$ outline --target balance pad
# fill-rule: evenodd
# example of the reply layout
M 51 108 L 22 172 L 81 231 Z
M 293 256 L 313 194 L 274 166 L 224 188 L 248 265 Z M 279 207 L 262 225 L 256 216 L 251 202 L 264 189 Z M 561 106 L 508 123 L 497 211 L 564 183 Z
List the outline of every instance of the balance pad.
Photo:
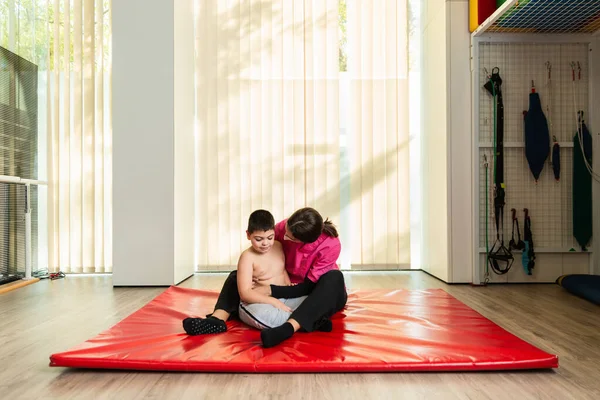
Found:
M 226 372 L 262 372 L 267 373 L 314 372 L 447 371 L 485 370 L 546 369 L 558 367 L 558 358 L 531 345 L 496 325 L 441 289 L 425 290 L 379 290 L 350 292 L 346 308 L 332 318 L 333 332 L 297 333 L 290 339 L 275 347 L 266 349 L 261 346 L 260 331 L 248 327 L 236 320 L 227 322 L 228 331 L 220 334 L 189 336 L 183 331 L 182 320 L 189 316 L 204 316 L 212 311 L 218 297 L 218 292 L 175 287 L 171 287 L 146 305 L 114 326 L 82 344 L 64 352 L 51 355 L 50 366 L 103 369 Z

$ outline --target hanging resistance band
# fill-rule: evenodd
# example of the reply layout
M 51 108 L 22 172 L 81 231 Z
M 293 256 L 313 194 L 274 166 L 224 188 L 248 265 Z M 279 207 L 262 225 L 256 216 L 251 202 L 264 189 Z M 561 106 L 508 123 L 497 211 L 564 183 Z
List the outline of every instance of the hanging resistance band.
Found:
M 514 250 L 523 250 L 525 247 L 525 243 L 522 241 L 521 236 L 518 219 L 516 216 L 516 209 L 512 208 L 511 210 L 512 216 L 512 235 L 511 239 L 509 243 L 509 249 Z M 515 240 L 514 231 L 515 233 L 515 224 L 517 230 L 518 240 Z
M 560 146 L 555 135 L 553 133 L 553 126 L 551 117 L 552 101 L 552 92 L 551 69 L 552 67 L 550 61 L 547 61 L 546 64 L 548 75 L 547 81 L 548 95 L 548 100 L 546 108 L 546 112 L 548 123 L 548 127 L 549 135 L 552 139 L 552 145 L 550 153 L 550 163 L 552 167 L 554 173 L 555 181 L 559 183 L 560 177 Z
M 489 252 L 489 239 L 488 235 L 489 229 L 488 225 L 489 217 L 488 197 L 489 191 L 489 187 L 488 178 L 489 174 L 488 170 L 489 165 L 486 154 L 483 155 L 484 162 L 483 164 L 485 172 L 485 235 L 486 257 Z M 490 282 L 489 273 L 489 263 L 486 262 L 486 269 L 485 273 L 484 282 L 486 284 Z
M 522 263 L 524 270 L 527 275 L 532 275 L 532 271 L 535 265 L 535 261 L 536 257 L 534 249 L 533 237 L 531 227 L 531 221 L 528 210 L 526 207 L 524 210 L 525 217 L 524 218 L 524 247 L 522 255 Z
M 578 111 L 576 102 L 575 67 L 578 66 L 579 70 L 579 81 L 581 78 L 581 66 L 571 62 L 573 87 L 573 106 L 575 111 L 577 128 L 576 133 L 573 139 L 574 143 L 573 162 L 573 235 L 582 249 L 582 251 L 587 251 L 587 246 L 592 236 L 592 178 L 595 172 L 591 169 L 592 153 L 592 138 L 587 128 L 583 119 L 583 111 Z
M 489 265 L 495 273 L 501 275 L 507 273 L 513 265 L 514 258 L 510 250 L 504 244 L 504 232 L 503 227 L 505 199 L 504 166 L 504 150 L 503 146 L 504 130 L 504 108 L 501 88 L 502 80 L 499 74 L 499 68 L 495 66 L 488 81 L 483 87 L 492 94 L 494 107 L 494 138 L 493 142 L 494 150 L 493 154 L 494 158 L 494 211 L 496 231 L 496 241 L 489 251 L 487 256 Z

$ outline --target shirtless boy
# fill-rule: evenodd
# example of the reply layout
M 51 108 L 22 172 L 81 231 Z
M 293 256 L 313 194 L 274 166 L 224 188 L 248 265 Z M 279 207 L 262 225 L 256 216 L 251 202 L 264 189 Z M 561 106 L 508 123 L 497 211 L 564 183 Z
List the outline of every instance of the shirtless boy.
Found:
M 250 215 L 246 234 L 252 245 L 242 253 L 239 259 L 237 269 L 237 277 L 238 291 L 240 295 L 239 318 L 248 325 L 260 329 L 275 327 L 279 326 L 287 321 L 291 314 L 302 302 L 307 296 L 289 299 L 278 299 L 261 293 L 253 289 L 253 287 L 270 285 L 287 286 L 291 285 L 290 279 L 285 267 L 285 259 L 281 243 L 274 240 L 274 218 L 270 212 L 263 210 L 257 210 Z
M 255 288 L 271 285 L 286 286 L 291 285 L 290 279 L 285 267 L 285 258 L 281 243 L 275 240 L 274 219 L 271 213 L 265 210 L 256 210 L 250 215 L 246 234 L 252 245 L 240 254 L 237 270 L 237 283 L 240 300 L 238 312 L 240 320 L 250 326 L 261 330 L 282 325 L 289 319 L 291 314 L 308 296 L 286 299 L 278 299 L 259 292 Z M 217 327 L 201 323 L 201 318 L 185 318 L 182 324 L 187 334 L 194 335 L 224 332 L 226 328 L 224 323 Z M 216 318 L 210 315 L 206 318 Z

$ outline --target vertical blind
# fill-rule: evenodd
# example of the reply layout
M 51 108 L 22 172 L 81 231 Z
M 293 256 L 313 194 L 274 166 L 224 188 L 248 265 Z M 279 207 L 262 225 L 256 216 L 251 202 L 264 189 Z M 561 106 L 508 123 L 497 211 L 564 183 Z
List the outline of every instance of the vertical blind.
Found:
M 196 105 L 197 109 L 196 148 L 196 250 L 199 269 L 227 269 L 236 264 L 239 253 L 248 244 L 244 233 L 248 215 L 256 208 L 270 209 L 277 221 L 287 217 L 297 208 L 312 205 L 347 234 L 341 246 L 353 265 L 396 266 L 409 263 L 407 25 L 407 0 L 344 1 L 334 0 L 200 0 L 196 2 Z M 0 42 L 29 56 L 39 67 L 42 101 L 40 135 L 46 137 L 48 170 L 43 172 L 49 181 L 48 210 L 50 269 L 71 272 L 100 272 L 112 270 L 111 218 L 110 11 L 109 0 L 7 0 L 0 8 Z M 340 42 L 347 42 L 347 71 L 339 66 Z M 348 176 L 348 191 L 344 187 L 340 176 Z M 348 150 L 344 164 L 341 155 L 342 146 Z M 348 18 L 341 18 L 342 2 Z M 341 134 L 342 121 L 348 128 Z
M 3 46 L 38 65 L 39 99 L 40 108 L 38 118 L 39 140 L 48 151 L 40 154 L 39 179 L 48 181 L 48 208 L 40 211 L 48 221 L 48 247 L 49 269 L 67 272 L 107 272 L 112 270 L 111 217 L 111 173 L 110 56 L 110 0 L 6 0 L 0 7 L 0 40 Z
M 308 203 L 335 221 L 339 213 L 338 52 L 338 1 L 198 1 L 196 28 L 197 118 L 197 259 L 202 268 L 215 269 L 236 264 L 240 251 L 247 243 L 245 231 L 249 214 L 258 207 L 270 210 L 278 221 Z
M 236 264 L 241 250 L 248 245 L 245 233 L 248 215 L 257 208 L 269 209 L 278 221 L 288 217 L 296 208 L 313 206 L 348 234 L 341 251 L 351 252 L 351 263 L 398 267 L 409 262 L 408 159 L 407 0 L 347 1 L 227 0 L 229 1 L 197 1 L 196 47 L 197 147 L 196 151 L 197 235 L 197 257 L 199 270 L 229 269 Z M 340 51 L 342 3 L 347 6 L 348 72 L 340 72 Z M 349 172 L 341 169 L 340 118 L 348 119 Z M 344 84 L 350 86 L 349 110 L 343 111 L 340 99 Z M 350 175 L 350 196 L 341 195 L 341 174 Z M 341 212 L 347 206 L 351 213 Z
M 111 142 L 110 103 L 110 63 L 108 47 L 110 42 L 110 3 L 102 0 L 54 0 L 52 10 L 53 45 L 50 50 L 52 72 L 48 78 L 52 98 L 48 115 L 49 143 L 51 147 L 49 175 L 50 188 L 49 205 L 49 260 L 51 268 L 69 272 L 108 272 L 112 270 L 111 218 Z
M 408 94 L 408 41 L 407 0 L 354 1 L 354 7 L 348 7 L 348 43 L 350 50 L 348 61 L 348 70 L 350 77 L 350 116 L 349 129 L 353 145 L 350 152 L 350 162 L 352 167 L 351 194 L 351 232 L 352 264 L 387 266 L 406 265 L 410 263 L 409 173 Z

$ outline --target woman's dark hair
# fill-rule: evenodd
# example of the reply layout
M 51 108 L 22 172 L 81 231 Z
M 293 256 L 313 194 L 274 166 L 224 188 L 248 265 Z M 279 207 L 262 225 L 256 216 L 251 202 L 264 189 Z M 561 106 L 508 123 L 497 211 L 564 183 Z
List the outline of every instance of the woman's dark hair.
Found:
M 247 231 L 250 234 L 256 231 L 265 231 L 273 230 L 275 224 L 273 215 L 269 211 L 263 210 L 257 210 L 252 212 L 249 218 L 248 223 L 248 227 Z
M 338 237 L 338 233 L 332 222 L 328 220 L 323 221 L 322 217 L 315 209 L 308 207 L 295 211 L 290 217 L 287 222 L 288 227 L 294 237 L 304 243 L 312 243 L 316 241 L 323 232 L 331 237 Z

